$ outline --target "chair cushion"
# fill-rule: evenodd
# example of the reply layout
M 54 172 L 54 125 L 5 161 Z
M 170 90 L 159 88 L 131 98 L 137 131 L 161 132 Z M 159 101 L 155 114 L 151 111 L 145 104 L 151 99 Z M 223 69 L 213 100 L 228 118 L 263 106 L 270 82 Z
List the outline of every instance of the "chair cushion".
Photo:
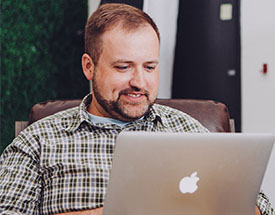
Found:
M 210 100 L 174 99 L 157 99 L 156 103 L 169 106 L 176 109 L 180 110 L 188 114 L 202 123 L 209 131 L 214 132 L 231 132 L 230 128 L 229 113 L 227 107 L 223 103 L 217 102 Z M 81 102 L 81 100 L 49 100 L 51 101 L 42 102 L 37 104 L 32 107 L 29 118 L 29 124 L 30 124 L 38 120 L 55 113 L 72 107 L 78 106 Z

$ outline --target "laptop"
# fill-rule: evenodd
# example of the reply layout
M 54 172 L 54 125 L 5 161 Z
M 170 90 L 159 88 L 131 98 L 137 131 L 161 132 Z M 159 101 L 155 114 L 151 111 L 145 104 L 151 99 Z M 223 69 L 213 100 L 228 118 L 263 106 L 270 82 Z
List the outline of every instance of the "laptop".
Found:
M 248 215 L 255 214 L 256 199 L 259 192 L 264 174 L 275 139 L 275 135 L 271 134 L 218 133 L 198 134 L 141 132 L 122 132 L 118 137 L 114 154 L 113 163 L 103 211 L 103 215 L 222 215 Z

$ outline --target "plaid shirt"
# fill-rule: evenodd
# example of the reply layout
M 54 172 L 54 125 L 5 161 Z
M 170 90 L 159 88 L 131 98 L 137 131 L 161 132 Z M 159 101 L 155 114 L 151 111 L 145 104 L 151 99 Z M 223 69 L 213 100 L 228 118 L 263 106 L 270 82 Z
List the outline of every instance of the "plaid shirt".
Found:
M 2 154 L 0 162 L 0 214 L 55 214 L 65 212 L 84 210 L 102 207 L 105 196 L 108 183 L 116 137 L 121 131 L 150 131 L 173 132 L 208 132 L 200 123 L 187 115 L 174 109 L 168 107 L 155 104 L 147 115 L 143 119 L 134 121 L 128 124 L 123 128 L 113 124 L 104 124 L 92 122 L 87 113 L 87 108 L 91 101 L 92 96 L 88 94 L 84 99 L 80 106 L 63 111 L 43 119 L 29 126 L 15 138 Z M 258 204 L 263 214 L 273 214 L 272 210 L 268 201 L 264 194 L 259 194 L 258 199 Z

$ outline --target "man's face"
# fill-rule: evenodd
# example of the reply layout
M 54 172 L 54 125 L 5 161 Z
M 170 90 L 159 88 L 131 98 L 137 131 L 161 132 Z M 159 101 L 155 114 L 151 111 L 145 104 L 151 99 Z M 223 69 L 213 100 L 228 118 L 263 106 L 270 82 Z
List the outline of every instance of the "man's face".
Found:
M 118 27 L 104 33 L 102 37 L 102 52 L 97 65 L 94 71 L 92 79 L 93 99 L 89 109 L 92 114 L 105 117 L 115 118 L 124 121 L 129 121 L 140 118 L 146 113 L 153 104 L 157 96 L 158 86 L 158 76 L 159 39 L 151 26 L 147 25 L 138 29 L 129 32 Z

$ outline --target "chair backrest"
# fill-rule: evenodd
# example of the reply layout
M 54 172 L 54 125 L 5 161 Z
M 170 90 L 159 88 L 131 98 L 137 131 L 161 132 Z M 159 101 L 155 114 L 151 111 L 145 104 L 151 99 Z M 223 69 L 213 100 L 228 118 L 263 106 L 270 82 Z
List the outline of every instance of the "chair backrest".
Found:
M 202 123 L 209 131 L 214 132 L 235 132 L 234 119 L 230 119 L 228 110 L 225 104 L 211 100 L 180 99 L 157 99 L 156 103 L 169 106 L 176 109 L 180 110 L 188 114 L 196 119 Z M 31 109 L 28 122 L 24 121 L 19 121 L 15 122 L 15 137 L 25 128 L 32 123 L 45 117 L 60 111 L 73 107 L 80 105 L 81 100 L 75 99 L 77 100 L 51 100 L 35 104 Z
M 156 103 L 166 105 L 173 108 L 177 109 L 188 114 L 199 121 L 203 125 L 211 132 L 234 132 L 235 130 L 234 124 L 234 120 L 230 118 L 229 112 L 227 107 L 225 104 L 211 100 L 207 100 L 185 99 L 157 99 Z
M 179 99 L 157 99 L 156 103 L 169 106 L 176 109 L 180 110 L 190 115 L 199 121 L 207 128 L 212 132 L 233 132 L 235 128 L 232 128 L 233 123 L 230 120 L 229 113 L 227 107 L 223 103 L 217 102 L 211 100 Z M 73 107 L 78 106 L 82 100 L 55 100 L 53 101 L 48 101 L 39 103 L 34 105 L 31 110 L 28 125 L 42 118 L 63 110 Z

